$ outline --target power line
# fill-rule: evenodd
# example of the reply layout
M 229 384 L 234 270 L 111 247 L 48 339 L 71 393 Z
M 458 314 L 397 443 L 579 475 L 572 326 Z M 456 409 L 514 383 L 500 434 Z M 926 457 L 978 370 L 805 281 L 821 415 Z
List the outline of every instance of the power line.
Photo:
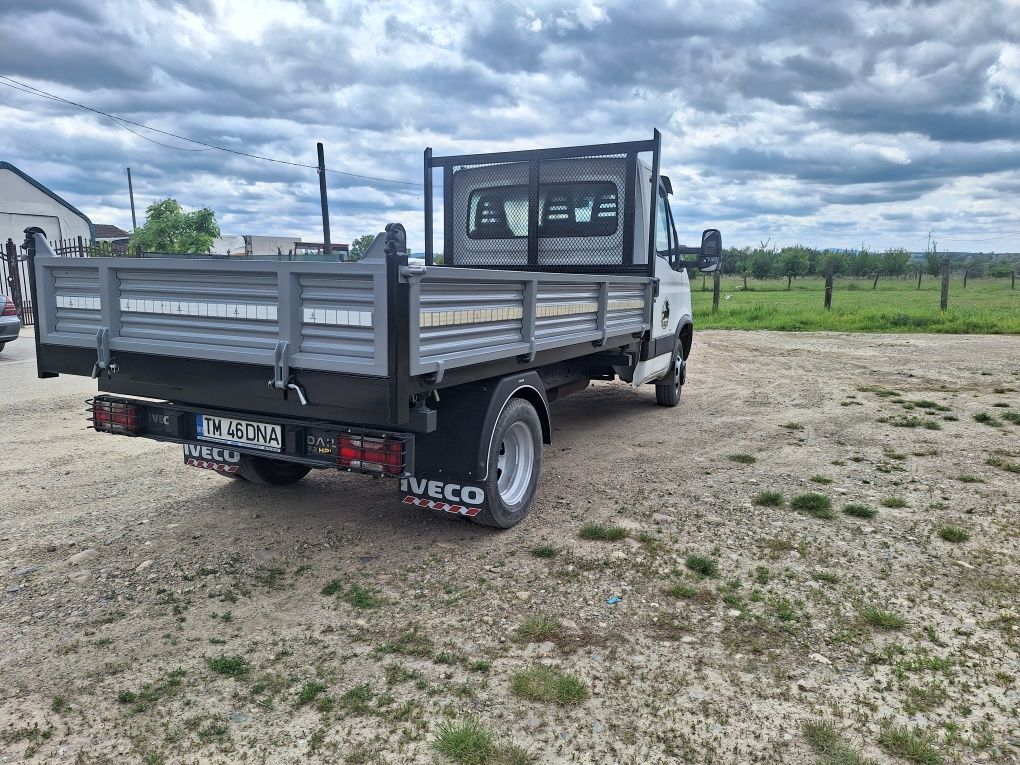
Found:
M 60 102 L 106 117 L 139 137 L 169 149 L 188 151 L 198 151 L 217 150 L 259 160 L 296 167 L 317 170 L 317 166 L 255 154 L 213 144 L 159 129 L 100 110 L 56 95 L 1 74 L 0 84 L 28 94 Z M 174 138 L 203 146 L 203 150 L 169 146 L 137 133 L 125 125 L 131 125 Z M 366 180 L 419 187 L 424 184 L 409 181 L 373 176 L 326 168 L 326 172 Z
M 1020 237 L 1020 231 L 995 237 L 976 239 L 954 238 L 944 238 L 939 241 L 960 242 L 981 242 L 996 241 L 1009 238 Z

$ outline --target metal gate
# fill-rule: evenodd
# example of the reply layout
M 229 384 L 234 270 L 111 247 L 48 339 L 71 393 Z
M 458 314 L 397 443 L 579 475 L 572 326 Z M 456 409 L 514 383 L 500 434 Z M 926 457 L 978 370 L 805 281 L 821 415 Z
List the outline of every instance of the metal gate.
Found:
M 28 260 L 19 260 L 20 247 L 9 237 L 7 241 L 0 249 L 0 294 L 7 295 L 14 303 L 22 323 L 27 326 L 34 324 L 34 320 L 29 283 Z M 103 249 L 85 241 L 81 236 L 74 239 L 61 240 L 50 243 L 56 254 L 65 257 L 86 257 L 91 255 L 110 254 L 104 251 L 92 251 Z

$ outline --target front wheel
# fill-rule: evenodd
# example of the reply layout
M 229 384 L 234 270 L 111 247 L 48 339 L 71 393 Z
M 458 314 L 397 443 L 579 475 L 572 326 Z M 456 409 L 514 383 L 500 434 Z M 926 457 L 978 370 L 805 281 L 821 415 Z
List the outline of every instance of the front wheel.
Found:
M 487 505 L 474 521 L 483 525 L 508 529 L 520 522 L 530 511 L 541 469 L 542 455 L 542 428 L 540 419 L 533 405 L 525 399 L 514 398 L 505 407 L 496 422 L 489 449 L 487 478 L 485 482 Z
M 655 384 L 656 404 L 666 407 L 675 407 L 681 402 L 681 391 L 685 377 L 685 361 L 683 357 L 683 349 L 680 339 L 677 338 L 670 371 Z
M 234 475 L 260 485 L 280 486 L 292 484 L 303 478 L 310 470 L 309 466 L 291 462 L 242 454 L 238 471 Z

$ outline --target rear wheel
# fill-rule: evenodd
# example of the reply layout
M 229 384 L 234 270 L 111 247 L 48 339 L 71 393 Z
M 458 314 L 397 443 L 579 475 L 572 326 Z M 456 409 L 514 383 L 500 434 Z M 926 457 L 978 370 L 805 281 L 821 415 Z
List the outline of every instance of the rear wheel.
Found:
M 683 348 L 679 336 L 676 340 L 670 372 L 655 384 L 656 404 L 666 407 L 675 407 L 681 402 L 681 391 L 685 376 L 685 361 L 683 357 Z
M 515 398 L 506 405 L 499 417 L 493 432 L 488 458 L 488 471 L 485 486 L 487 506 L 473 521 L 481 524 L 501 528 L 510 528 L 522 520 L 530 510 L 541 470 L 542 452 L 542 428 L 540 419 L 533 405 L 525 399 Z
M 0 342 L 0 352 L 2 352 L 6 344 L 6 342 Z
M 234 475 L 260 485 L 282 486 L 294 483 L 304 477 L 310 470 L 309 466 L 285 461 L 242 454 L 238 471 Z

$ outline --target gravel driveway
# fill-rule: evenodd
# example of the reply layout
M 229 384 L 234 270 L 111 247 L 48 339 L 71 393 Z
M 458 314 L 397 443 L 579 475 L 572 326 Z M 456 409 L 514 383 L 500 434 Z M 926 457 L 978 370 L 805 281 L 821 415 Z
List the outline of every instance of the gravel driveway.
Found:
M 476 720 L 494 737 L 485 761 L 512 763 L 817 763 L 826 730 L 840 746 L 878 763 L 899 763 L 915 744 L 931 762 L 1020 762 L 1020 472 L 1020 423 L 1020 345 L 1020 337 L 856 335 L 718 331 L 697 333 L 682 405 L 670 411 L 654 406 L 654 390 L 600 383 L 553 405 L 554 432 L 535 509 L 518 528 L 502 533 L 400 506 L 393 482 L 317 471 L 291 488 L 267 489 L 183 466 L 180 447 L 94 433 L 86 428 L 85 402 L 94 385 L 82 378 L 36 379 L 30 335 L 0 353 L 0 762 L 143 763 L 455 763 L 436 749 L 444 725 Z

